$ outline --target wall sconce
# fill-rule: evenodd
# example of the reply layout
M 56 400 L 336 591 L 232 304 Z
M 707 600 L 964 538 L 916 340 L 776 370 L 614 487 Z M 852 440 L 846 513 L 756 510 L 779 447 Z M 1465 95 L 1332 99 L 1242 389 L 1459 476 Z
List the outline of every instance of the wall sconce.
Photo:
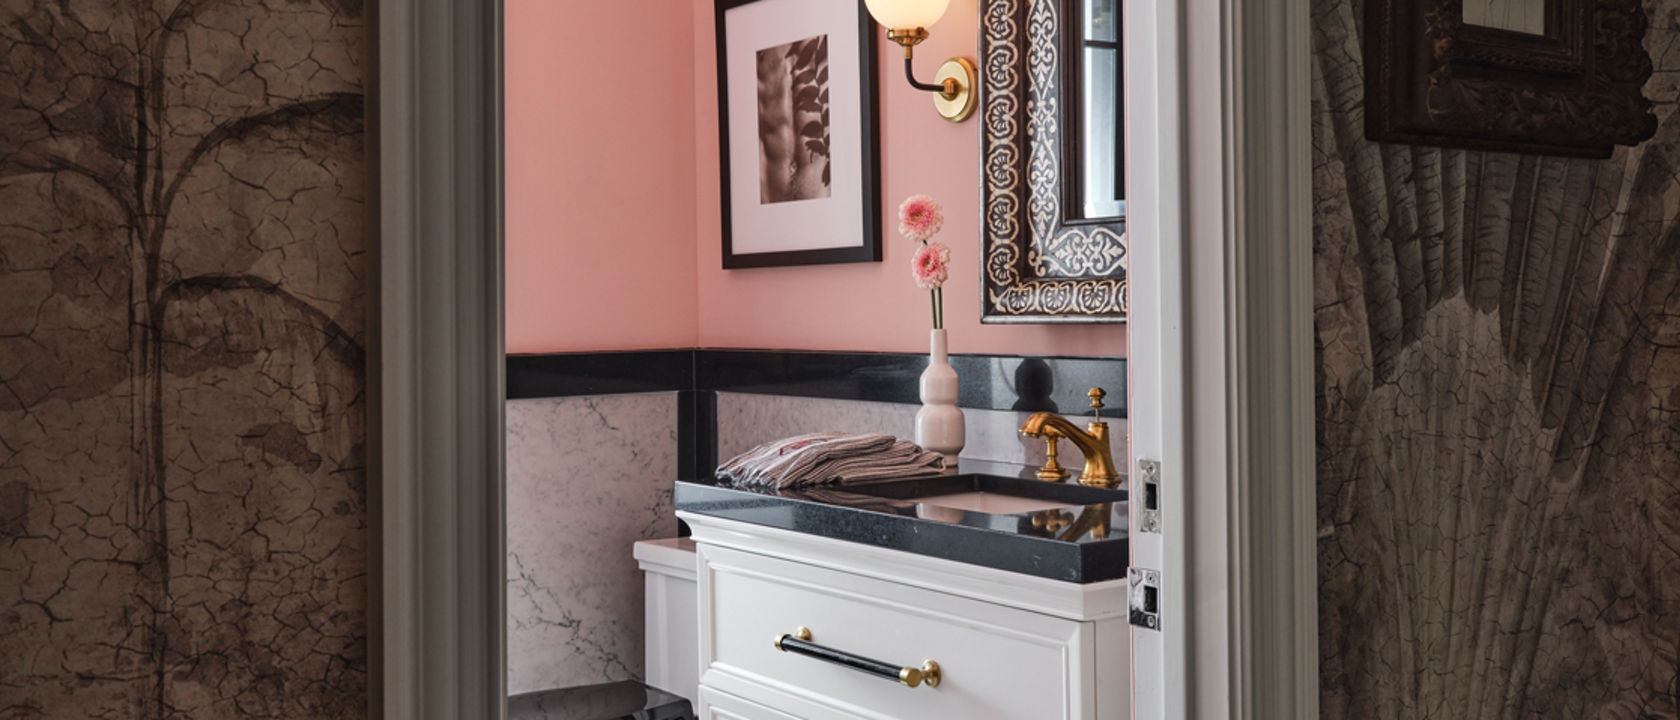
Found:
M 905 75 L 910 85 L 917 89 L 935 93 L 934 104 L 940 115 L 951 122 L 961 122 L 971 116 L 976 104 L 977 71 L 974 62 L 962 57 L 951 57 L 941 65 L 932 83 L 922 83 L 915 79 L 912 66 L 913 47 L 930 36 L 926 28 L 941 18 L 950 0 L 864 0 L 869 12 L 879 24 L 887 29 L 887 37 L 904 48 Z

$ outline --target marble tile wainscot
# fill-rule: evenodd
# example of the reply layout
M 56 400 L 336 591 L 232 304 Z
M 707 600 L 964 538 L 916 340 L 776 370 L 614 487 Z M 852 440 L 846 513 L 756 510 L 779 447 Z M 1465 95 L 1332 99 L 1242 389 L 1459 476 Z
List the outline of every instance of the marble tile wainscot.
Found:
M 507 405 L 508 690 L 509 694 L 643 678 L 643 582 L 629 550 L 635 541 L 676 535 L 671 479 L 677 474 L 677 393 L 661 392 L 510 400 Z

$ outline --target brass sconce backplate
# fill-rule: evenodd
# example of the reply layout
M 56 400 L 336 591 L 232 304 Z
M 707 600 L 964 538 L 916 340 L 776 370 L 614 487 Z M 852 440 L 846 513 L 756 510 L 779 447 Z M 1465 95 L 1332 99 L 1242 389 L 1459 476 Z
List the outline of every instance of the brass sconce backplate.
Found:
M 948 97 L 945 93 L 936 93 L 933 100 L 937 110 L 942 117 L 952 122 L 962 122 L 972 115 L 977 105 L 977 69 L 974 63 L 965 58 L 954 57 L 945 61 L 938 70 L 934 79 L 934 84 L 948 85 L 950 81 L 955 81 L 955 92 Z

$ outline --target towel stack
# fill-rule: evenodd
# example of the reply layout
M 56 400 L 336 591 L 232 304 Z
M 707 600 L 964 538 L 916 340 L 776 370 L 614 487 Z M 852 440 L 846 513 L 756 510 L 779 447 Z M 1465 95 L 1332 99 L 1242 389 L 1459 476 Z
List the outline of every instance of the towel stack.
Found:
M 755 485 L 778 489 L 827 483 L 841 483 L 885 479 L 937 476 L 945 471 L 945 460 L 941 454 L 927 451 L 913 443 L 882 434 L 851 435 L 827 432 L 801 435 L 759 445 L 722 464 L 717 471 L 718 476 L 742 485 Z

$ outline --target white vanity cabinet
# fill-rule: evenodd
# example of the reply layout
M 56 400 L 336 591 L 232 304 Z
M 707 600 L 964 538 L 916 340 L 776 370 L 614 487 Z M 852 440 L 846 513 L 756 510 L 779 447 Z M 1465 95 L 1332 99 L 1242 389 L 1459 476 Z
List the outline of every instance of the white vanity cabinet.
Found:
M 1080 584 L 1055 581 L 904 552 L 690 513 L 679 513 L 692 529 L 698 550 L 700 718 L 904 719 L 1025 720 L 1124 720 L 1129 717 L 1129 628 L 1125 619 L 1125 580 Z M 825 648 L 895 668 L 923 669 L 926 661 L 938 663 L 939 684 L 910 687 L 889 677 L 857 670 L 822 655 Z M 778 636 L 796 636 L 801 628 L 809 630 L 809 647 L 777 648 Z

